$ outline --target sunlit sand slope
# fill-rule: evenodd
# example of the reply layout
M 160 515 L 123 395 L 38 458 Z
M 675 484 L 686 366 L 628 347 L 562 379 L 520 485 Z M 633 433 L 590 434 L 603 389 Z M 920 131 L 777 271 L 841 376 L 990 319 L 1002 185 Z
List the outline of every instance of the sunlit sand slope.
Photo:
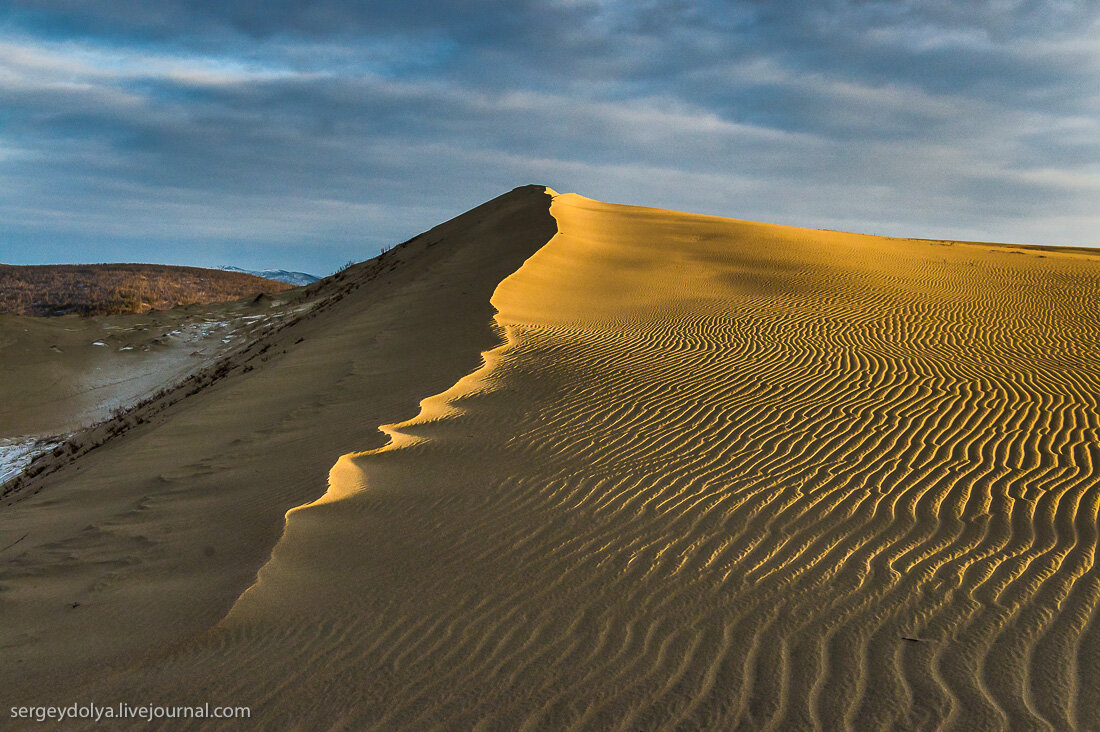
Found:
M 1100 365 L 1097 341 L 1100 265 L 1090 254 L 900 240 L 796 229 L 605 204 L 566 194 L 551 204 L 560 233 L 497 287 L 492 299 L 504 336 L 483 367 L 422 405 L 421 417 L 388 428 L 391 445 L 340 459 L 324 499 L 290 512 L 285 534 L 256 582 L 213 631 L 93 690 L 102 698 L 215 699 L 253 706 L 253 722 L 273 726 L 409 729 L 697 728 L 958 729 L 1090 727 L 1100 719 L 1100 629 L 1094 621 L 1100 578 L 1094 566 L 1100 493 Z

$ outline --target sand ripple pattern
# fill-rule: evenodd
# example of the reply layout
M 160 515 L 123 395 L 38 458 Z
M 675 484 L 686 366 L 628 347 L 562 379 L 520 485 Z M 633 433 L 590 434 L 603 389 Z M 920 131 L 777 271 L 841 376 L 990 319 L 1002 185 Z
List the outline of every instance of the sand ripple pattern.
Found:
M 165 664 L 195 664 L 229 697 L 252 699 L 261 720 L 285 724 L 306 717 L 351 728 L 838 729 L 1066 729 L 1100 727 L 1100 576 L 1095 565 L 1100 488 L 1100 370 L 1096 337 L 1100 265 L 1089 257 L 813 232 L 615 206 L 560 195 L 552 209 L 562 232 L 498 289 L 494 301 L 507 339 L 485 366 L 402 426 L 393 446 L 354 458 L 359 481 L 349 495 L 292 513 L 286 537 L 262 575 L 215 634 Z M 240 656 L 274 670 L 266 687 L 242 670 Z

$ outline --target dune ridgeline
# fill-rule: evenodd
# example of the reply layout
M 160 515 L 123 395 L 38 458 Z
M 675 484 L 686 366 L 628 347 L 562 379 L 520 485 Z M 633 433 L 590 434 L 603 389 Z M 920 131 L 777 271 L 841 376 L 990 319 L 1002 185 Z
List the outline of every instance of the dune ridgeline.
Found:
M 314 288 L 325 304 L 266 337 L 263 359 L 233 361 L 226 377 L 170 404 L 87 455 L 27 483 L 0 510 L 0 545 L 25 537 L 0 554 L 0 702 L 9 705 L 70 702 L 249 705 L 253 728 L 350 729 L 1072 729 L 1100 725 L 1100 574 L 1095 567 L 1100 501 L 1099 257 L 1089 251 L 897 239 L 793 228 L 617 205 L 525 186 Z

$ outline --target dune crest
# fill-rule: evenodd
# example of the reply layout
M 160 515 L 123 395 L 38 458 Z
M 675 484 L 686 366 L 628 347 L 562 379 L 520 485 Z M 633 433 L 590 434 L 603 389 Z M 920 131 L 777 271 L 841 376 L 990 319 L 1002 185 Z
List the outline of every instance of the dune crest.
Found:
M 400 729 L 455 728 L 1084 729 L 1100 716 L 1100 634 L 1093 619 L 1100 596 L 1100 577 L 1094 565 L 1100 504 L 1100 361 L 1095 339 L 1100 263 L 1091 253 L 929 242 L 807 230 L 610 204 L 550 192 L 557 233 L 496 284 L 491 300 L 500 342 L 469 375 L 421 403 L 417 417 L 384 427 L 389 445 L 345 455 L 331 469 L 326 497 L 289 511 L 284 534 L 254 583 L 215 628 L 90 690 L 168 700 L 206 694 L 252 708 L 254 725 Z M 530 197 L 530 215 L 546 202 Z
M 214 626 L 255 578 L 285 528 L 284 513 L 324 492 L 325 478 L 341 454 L 383 443 L 376 426 L 413 410 L 424 394 L 444 390 L 478 365 L 478 353 L 495 344 L 489 300 L 497 284 L 551 237 L 555 230 L 544 188 L 529 185 L 503 195 L 367 261 L 305 289 L 306 308 L 290 302 L 282 327 L 253 326 L 244 330 L 260 336 L 233 348 L 222 369 L 200 389 L 191 382 L 118 421 L 127 427 L 97 447 L 25 480 L 0 513 L 0 696 L 4 704 L 57 703 L 64 698 L 131 703 L 138 698 L 112 672 L 126 676 L 143 658 L 156 657 Z M 18 349 L 6 367 L 28 370 Z M 184 686 L 172 690 L 195 701 L 202 684 L 188 694 Z

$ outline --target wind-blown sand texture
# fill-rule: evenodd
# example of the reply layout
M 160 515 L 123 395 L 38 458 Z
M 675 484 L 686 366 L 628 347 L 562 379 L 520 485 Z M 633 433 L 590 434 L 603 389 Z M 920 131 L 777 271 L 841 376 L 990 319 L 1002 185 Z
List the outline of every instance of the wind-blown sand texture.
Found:
M 552 198 L 525 187 L 466 215 L 416 241 L 374 300 L 357 292 L 302 327 L 309 345 L 169 410 L 161 427 L 128 435 L 82 473 L 60 471 L 39 495 L 4 510 L 3 519 L 42 533 L 81 510 L 104 512 L 90 495 L 118 493 L 116 510 L 95 529 L 111 532 L 113 553 L 145 525 L 114 585 L 85 591 L 100 545 L 62 538 L 26 549 L 23 575 L 0 575 L 4 705 L 10 696 L 251 705 L 256 727 L 427 729 L 440 728 L 1086 729 L 1100 726 L 1100 576 L 1094 567 L 1100 494 L 1100 365 L 1097 341 L 1100 262 L 1093 253 L 895 239 L 807 230 L 601 203 L 570 194 Z M 148 630 L 124 652 L 93 649 L 65 667 L 72 652 L 49 639 L 62 626 L 112 639 L 123 631 L 92 613 L 111 611 Z M 274 538 L 273 508 L 297 506 L 254 584 L 232 601 Z M 431 395 L 414 418 L 384 427 L 389 444 L 371 436 L 372 426 L 401 417 L 408 394 Z M 201 547 L 238 531 L 228 569 L 203 557 Z M 470 352 L 486 345 L 490 292 L 499 343 L 473 371 Z M 158 513 L 142 524 L 122 510 L 137 495 Z M 331 456 L 328 492 L 312 503 L 325 454 Z M 189 518 L 205 524 L 154 536 L 151 530 Z M 263 395 L 274 391 L 295 402 L 279 411 Z M 84 597 L 89 606 L 67 611 L 60 598 Z M 35 673 L 20 673 L 11 656 L 19 653 Z M 158 474 L 161 484 L 119 489 Z

